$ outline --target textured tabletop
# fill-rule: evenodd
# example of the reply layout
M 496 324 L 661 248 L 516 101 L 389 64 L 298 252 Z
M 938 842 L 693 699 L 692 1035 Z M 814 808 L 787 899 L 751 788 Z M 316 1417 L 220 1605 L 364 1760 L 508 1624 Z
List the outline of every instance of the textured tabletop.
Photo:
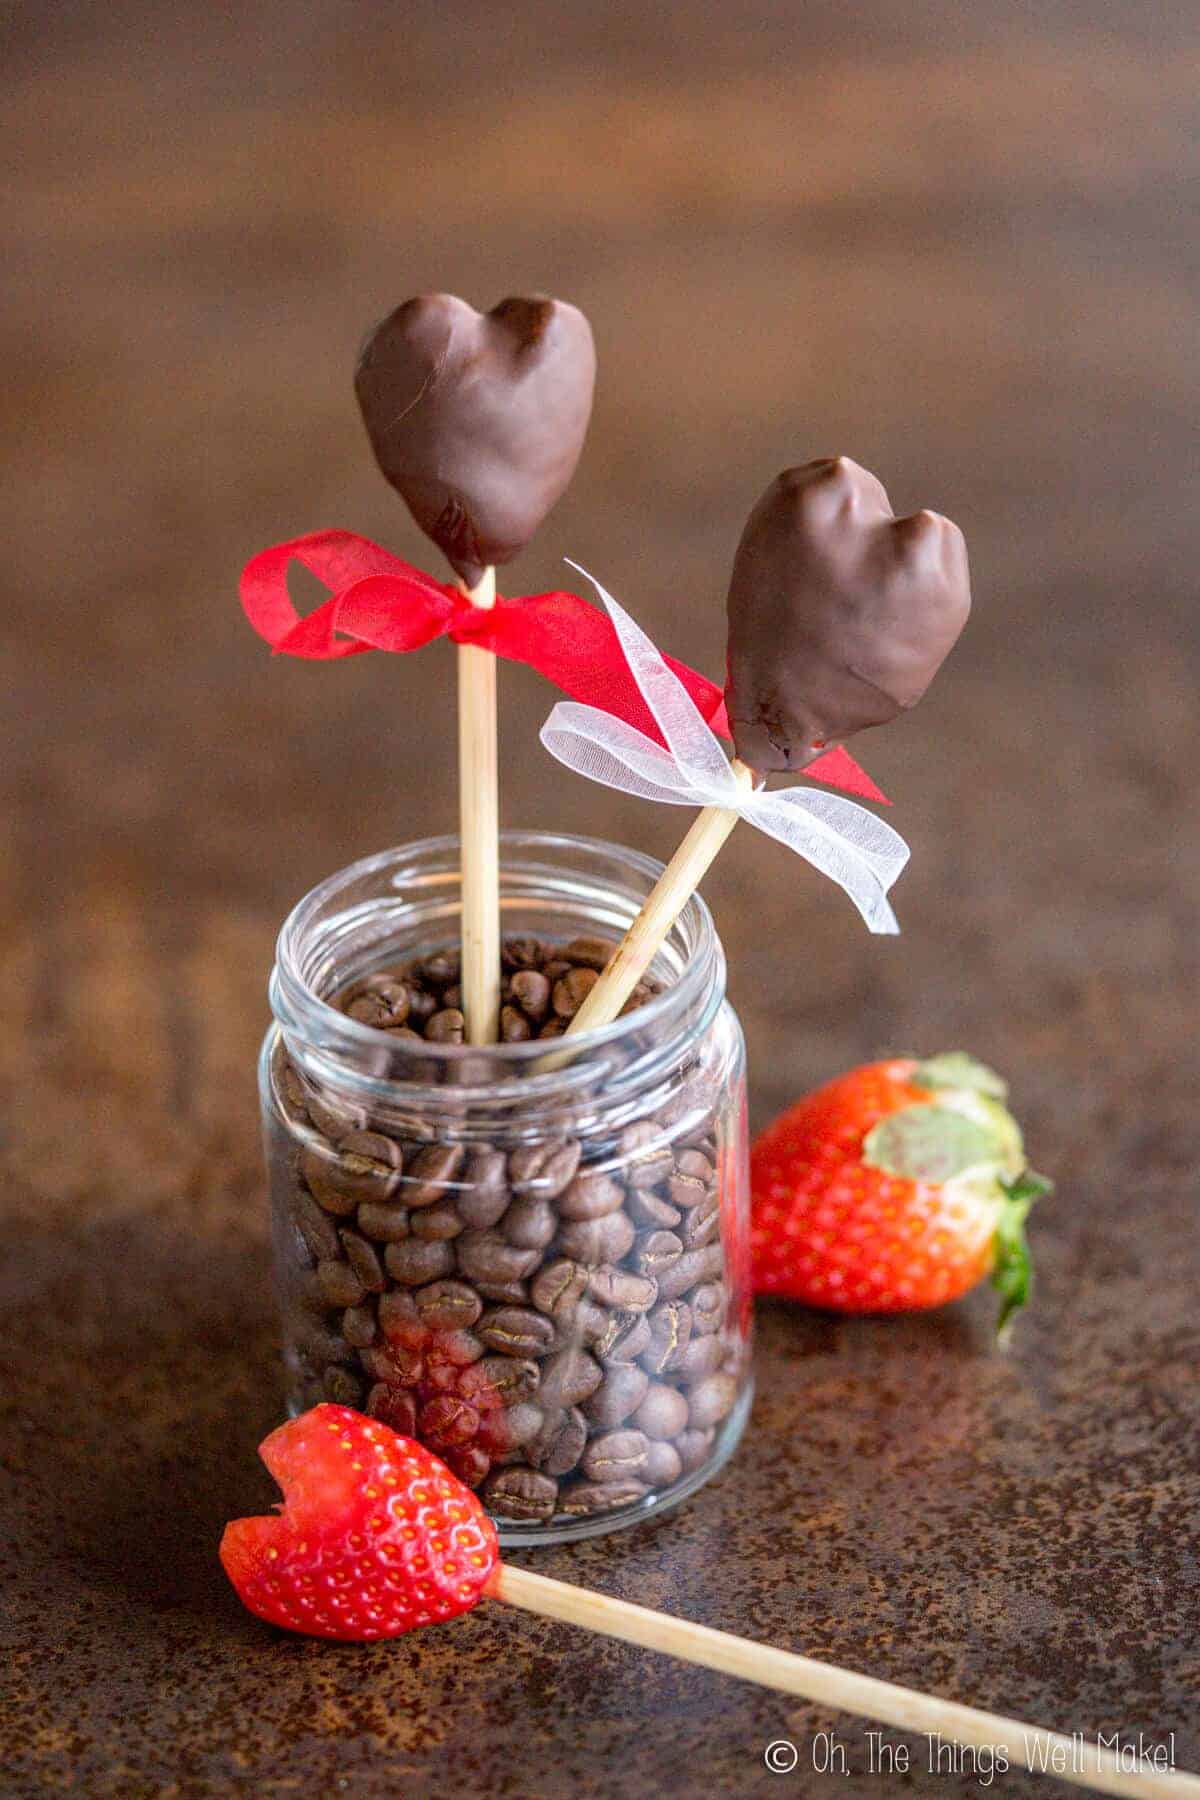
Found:
M 601 357 L 595 423 L 576 482 L 506 588 L 560 586 L 565 553 L 597 572 L 668 650 L 717 675 L 726 576 L 742 518 L 777 468 L 843 451 L 883 474 L 898 509 L 932 505 L 961 522 L 971 547 L 978 609 L 960 648 L 918 713 L 858 746 L 914 853 L 895 895 L 903 937 L 871 939 L 844 898 L 763 837 L 740 833 L 707 880 L 749 1043 L 755 1122 L 825 1076 L 874 1054 L 967 1046 L 1010 1076 L 1034 1160 L 1060 1184 L 1033 1222 L 1040 1288 L 1007 1356 L 991 1349 L 987 1295 L 927 1318 L 851 1322 L 762 1307 L 754 1417 L 735 1461 L 689 1506 L 651 1528 L 523 1559 L 549 1573 L 1059 1729 L 1168 1742 L 1197 1769 L 1198 1239 L 1196 1225 L 1197 537 L 1186 483 L 1197 394 L 1185 200 L 1197 66 L 1181 13 L 1132 5 L 966 6 L 645 6 L 533 5 L 266 5 L 250 9 L 26 7 L 9 57 L 7 125 L 18 200 L 5 217 L 5 574 L 0 913 L 3 1257 L 0 1261 L 0 1792 L 8 1796 L 467 1795 L 568 1800 L 791 1793 L 975 1795 L 981 1781 L 894 1731 L 911 1770 L 876 1773 L 860 1723 L 489 1605 L 458 1623 L 373 1649 L 285 1639 L 242 1612 L 215 1559 L 222 1522 L 273 1499 L 254 1452 L 280 1406 L 252 1074 L 276 926 L 300 892 L 360 853 L 454 827 L 452 662 L 447 647 L 314 668 L 269 657 L 236 610 L 236 570 L 259 545 L 321 525 L 346 525 L 426 561 L 420 538 L 371 466 L 349 385 L 356 344 L 372 318 L 423 285 L 492 301 L 540 286 L 586 308 Z M 504 821 L 596 833 L 668 855 L 685 818 L 554 773 L 535 743 L 551 694 L 525 669 L 501 673 Z M 796 1744 L 795 1773 L 769 1774 L 762 1753 L 777 1738 Z

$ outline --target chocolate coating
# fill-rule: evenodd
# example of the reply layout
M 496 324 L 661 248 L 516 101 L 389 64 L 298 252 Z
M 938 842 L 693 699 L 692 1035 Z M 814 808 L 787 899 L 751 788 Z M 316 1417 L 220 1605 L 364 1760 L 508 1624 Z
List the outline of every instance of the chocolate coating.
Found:
M 397 308 L 373 331 L 360 356 L 355 379 L 357 397 L 378 463 L 417 521 L 468 585 L 476 584 L 486 565 L 506 563 L 527 544 L 568 484 L 578 461 L 591 411 L 596 353 L 585 315 L 568 303 L 543 297 L 508 298 L 484 315 L 453 295 L 418 296 Z
M 728 598 L 729 646 L 726 697 L 736 753 L 757 772 L 799 770 L 827 745 L 893 718 L 918 702 L 967 621 L 970 608 L 969 572 L 963 535 L 952 522 L 927 510 L 896 520 L 881 482 L 851 460 L 841 457 L 819 460 L 782 472 L 751 513 L 736 554 Z

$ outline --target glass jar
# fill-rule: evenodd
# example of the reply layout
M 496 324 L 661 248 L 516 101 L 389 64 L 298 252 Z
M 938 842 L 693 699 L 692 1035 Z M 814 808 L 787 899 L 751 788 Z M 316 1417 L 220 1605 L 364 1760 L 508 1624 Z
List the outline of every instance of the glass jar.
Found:
M 260 1080 L 290 1411 L 328 1400 L 360 1407 L 426 1444 L 481 1493 L 507 1546 L 571 1540 L 637 1522 L 687 1497 L 728 1459 L 743 1429 L 751 1399 L 747 1125 L 743 1035 L 724 994 L 725 962 L 708 910 L 698 896 L 689 902 L 652 968 L 658 993 L 611 1024 L 550 1045 L 538 1040 L 475 1048 L 387 1034 L 330 1004 L 377 971 L 457 953 L 460 899 L 457 838 L 405 845 L 351 865 L 308 893 L 282 926 L 270 991 L 274 1020 L 263 1045 Z M 662 869 L 630 849 L 578 837 L 510 832 L 501 839 L 501 905 L 507 970 L 524 942 L 619 941 Z

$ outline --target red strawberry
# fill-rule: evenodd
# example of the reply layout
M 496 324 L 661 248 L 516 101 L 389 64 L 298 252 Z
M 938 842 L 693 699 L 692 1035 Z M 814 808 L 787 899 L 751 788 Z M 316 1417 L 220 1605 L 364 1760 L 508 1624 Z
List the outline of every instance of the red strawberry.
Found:
M 347 1407 L 322 1404 L 269 1434 L 259 1452 L 284 1493 L 283 1515 L 240 1518 L 227 1525 L 220 1547 L 221 1562 L 246 1607 L 269 1622 L 309 1635 L 348 1640 L 374 1640 L 458 1616 L 475 1606 L 499 1559 L 495 1529 L 476 1498 L 424 1447 Z
M 937 1306 L 964 1294 L 988 1274 L 1002 1295 L 1001 1330 L 1028 1297 L 1032 1273 L 1023 1225 L 1031 1204 L 1052 1185 L 1026 1168 L 1020 1129 L 1004 1104 L 1007 1088 L 997 1075 L 961 1052 L 926 1060 L 898 1059 L 857 1068 L 807 1096 L 774 1121 L 758 1139 L 752 1153 L 752 1246 L 755 1291 L 798 1299 L 814 1306 L 853 1313 L 903 1311 Z

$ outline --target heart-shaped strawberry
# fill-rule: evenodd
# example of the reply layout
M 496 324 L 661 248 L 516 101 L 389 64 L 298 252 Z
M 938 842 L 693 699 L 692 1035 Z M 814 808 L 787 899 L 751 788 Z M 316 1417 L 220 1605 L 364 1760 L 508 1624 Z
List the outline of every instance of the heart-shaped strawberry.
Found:
M 244 1604 L 259 1617 L 290 1630 L 322 1637 L 358 1641 L 392 1637 L 416 1627 L 453 1618 L 476 1605 L 499 1559 L 495 1529 L 477 1499 L 426 1448 L 349 1408 L 324 1403 L 275 1430 L 260 1445 L 260 1455 L 285 1495 L 282 1515 L 243 1517 L 227 1525 L 220 1547 L 221 1562 Z
M 355 385 L 363 418 L 382 472 L 467 585 L 477 582 L 486 565 L 507 563 L 527 544 L 566 487 L 578 462 L 591 410 L 596 356 L 589 322 L 576 307 L 548 297 L 508 298 L 483 315 L 455 296 L 438 294 L 414 297 L 397 308 L 373 331 L 360 356 Z

